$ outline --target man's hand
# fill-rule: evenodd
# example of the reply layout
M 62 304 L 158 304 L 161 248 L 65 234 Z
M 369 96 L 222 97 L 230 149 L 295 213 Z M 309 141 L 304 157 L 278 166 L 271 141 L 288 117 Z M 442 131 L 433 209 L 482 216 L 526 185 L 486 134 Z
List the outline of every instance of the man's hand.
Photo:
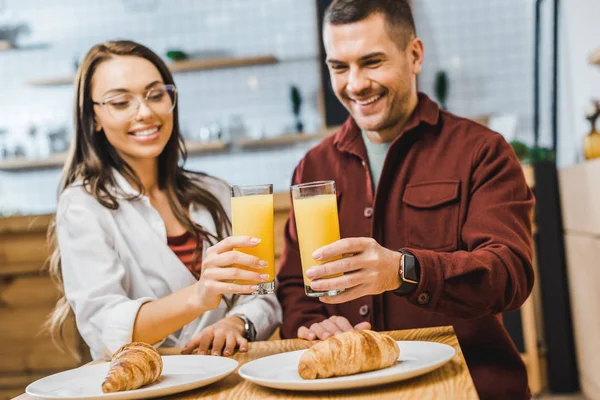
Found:
M 333 296 L 323 296 L 318 299 L 325 303 L 335 304 L 349 301 L 367 295 L 374 295 L 397 289 L 401 283 L 398 274 L 401 256 L 399 252 L 390 250 L 380 246 L 373 238 L 349 238 L 340 240 L 316 250 L 312 255 L 314 259 L 318 261 L 331 259 L 336 257 L 343 256 L 343 258 L 310 268 L 306 273 L 311 282 L 310 287 L 316 291 L 325 291 L 337 289 L 346 289 L 343 293 Z M 345 273 L 341 277 L 322 279 L 327 276 L 334 275 L 340 273 Z
M 371 329 L 371 324 L 368 322 L 361 322 L 353 327 L 346 318 L 339 316 L 333 316 L 319 323 L 314 323 L 308 328 L 304 326 L 300 327 L 297 334 L 300 339 L 312 340 L 319 339 L 323 340 L 331 336 L 352 330 L 360 330 Z
M 201 355 L 208 354 L 210 349 L 212 355 L 220 356 L 222 350 L 224 356 L 229 356 L 233 354 L 236 346 L 239 346 L 239 352 L 245 352 L 248 348 L 248 341 L 243 337 L 244 327 L 244 323 L 239 317 L 232 316 L 223 319 L 216 323 L 205 328 L 195 336 L 187 343 L 182 351 L 182 354 L 190 354 L 194 352 Z

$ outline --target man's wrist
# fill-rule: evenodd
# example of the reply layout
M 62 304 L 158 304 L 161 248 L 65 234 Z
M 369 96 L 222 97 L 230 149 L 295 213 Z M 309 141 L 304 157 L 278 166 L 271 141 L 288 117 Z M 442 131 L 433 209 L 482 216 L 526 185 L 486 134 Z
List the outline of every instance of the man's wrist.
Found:
M 402 283 L 400 276 L 398 272 L 399 270 L 402 257 L 401 253 L 397 251 L 392 251 L 393 255 L 392 256 L 393 261 L 392 264 L 393 268 L 392 269 L 394 272 L 393 277 L 390 284 L 389 291 L 393 291 L 398 290 Z
M 398 271 L 398 276 L 400 283 L 398 286 L 393 292 L 399 295 L 408 295 L 415 291 L 420 281 L 420 267 L 416 258 L 412 253 L 402 250 L 397 251 L 401 256 Z

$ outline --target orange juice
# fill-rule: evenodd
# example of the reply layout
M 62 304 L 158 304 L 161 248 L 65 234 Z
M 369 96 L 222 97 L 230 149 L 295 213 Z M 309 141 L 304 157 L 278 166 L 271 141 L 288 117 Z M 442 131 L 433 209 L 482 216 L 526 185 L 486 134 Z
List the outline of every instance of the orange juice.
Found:
M 269 274 L 269 282 L 273 282 L 275 278 L 274 247 L 274 227 L 273 220 L 274 216 L 273 199 L 273 194 L 261 194 L 237 197 L 232 197 L 231 201 L 232 211 L 233 236 L 249 236 L 262 239 L 258 246 L 250 248 L 239 248 L 235 250 L 255 256 L 262 260 L 266 261 L 268 265 L 265 269 L 260 270 L 240 265 L 235 266 L 239 268 L 263 274 Z M 241 280 L 235 282 L 241 284 L 254 284 L 259 282 Z
M 305 287 L 307 294 L 312 291 L 310 288 L 310 280 L 306 275 L 306 271 L 311 267 L 333 260 L 317 261 L 313 259 L 312 254 L 315 250 L 332 243 L 340 239 L 340 235 L 336 195 L 334 194 L 323 194 L 309 197 L 299 198 L 294 198 L 293 201 L 300 253 Z M 337 274 L 326 278 L 341 276 L 343 274 Z

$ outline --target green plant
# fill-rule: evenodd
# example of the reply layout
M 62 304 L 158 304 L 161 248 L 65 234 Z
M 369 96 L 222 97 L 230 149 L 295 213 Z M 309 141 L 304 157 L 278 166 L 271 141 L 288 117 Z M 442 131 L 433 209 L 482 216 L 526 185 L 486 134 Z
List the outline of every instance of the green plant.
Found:
M 448 76 L 446 72 L 442 70 L 437 72 L 435 79 L 435 88 L 434 88 L 436 96 L 440 103 L 442 109 L 446 110 L 447 106 L 446 102 L 448 94 L 449 88 L 449 81 Z
M 547 148 L 539 147 L 539 148 L 532 150 L 532 158 L 534 162 L 541 161 L 548 161 L 555 162 L 556 160 L 556 156 L 555 151 L 549 148 Z
M 528 146 L 522 142 L 517 140 L 510 141 L 510 143 L 517 156 L 522 163 L 534 163 L 537 161 L 548 161 L 555 162 L 556 158 L 555 151 L 549 148 L 540 147 L 536 148 L 532 148 Z
M 183 51 L 179 50 L 168 50 L 166 54 L 168 58 L 174 61 L 178 61 L 185 60 L 189 58 L 188 54 Z
M 531 160 L 532 152 L 530 148 L 525 144 L 523 142 L 516 140 L 511 141 L 510 143 L 517 156 L 521 162 L 530 162 Z
M 296 120 L 296 132 L 303 132 L 303 124 L 300 119 L 300 112 L 302 104 L 302 97 L 300 92 L 298 88 L 293 84 L 290 89 L 290 95 L 292 106 L 292 110 Z

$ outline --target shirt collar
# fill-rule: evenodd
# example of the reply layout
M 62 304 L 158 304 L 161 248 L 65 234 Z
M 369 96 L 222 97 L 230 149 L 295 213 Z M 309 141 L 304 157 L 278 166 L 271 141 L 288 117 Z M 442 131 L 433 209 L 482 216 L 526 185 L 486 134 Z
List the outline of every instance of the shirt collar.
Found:
M 125 177 L 121 174 L 114 168 L 112 168 L 112 173 L 114 181 L 116 184 L 116 186 L 111 188 L 114 195 L 118 197 L 123 198 L 134 196 L 144 196 L 129 183 Z
M 415 129 L 423 123 L 428 125 L 435 126 L 439 120 L 439 109 L 438 105 L 423 93 L 418 93 L 418 104 L 400 133 L 396 138 L 394 142 L 407 133 Z M 352 117 L 349 117 L 336 134 L 334 141 L 334 145 L 341 151 L 352 153 L 364 159 L 366 158 L 366 150 L 364 142 L 362 138 L 361 130 Z
M 110 189 L 114 196 L 120 199 L 126 199 L 132 197 L 139 197 L 145 203 L 151 206 L 148 196 L 142 194 L 131 185 L 123 175 L 118 172 L 115 168 L 112 168 L 113 177 L 116 184 L 115 186 L 111 186 Z M 215 234 L 216 230 L 212 216 L 206 209 L 192 202 L 189 206 L 188 209 L 191 219 L 196 223 L 202 226 L 210 232 Z

